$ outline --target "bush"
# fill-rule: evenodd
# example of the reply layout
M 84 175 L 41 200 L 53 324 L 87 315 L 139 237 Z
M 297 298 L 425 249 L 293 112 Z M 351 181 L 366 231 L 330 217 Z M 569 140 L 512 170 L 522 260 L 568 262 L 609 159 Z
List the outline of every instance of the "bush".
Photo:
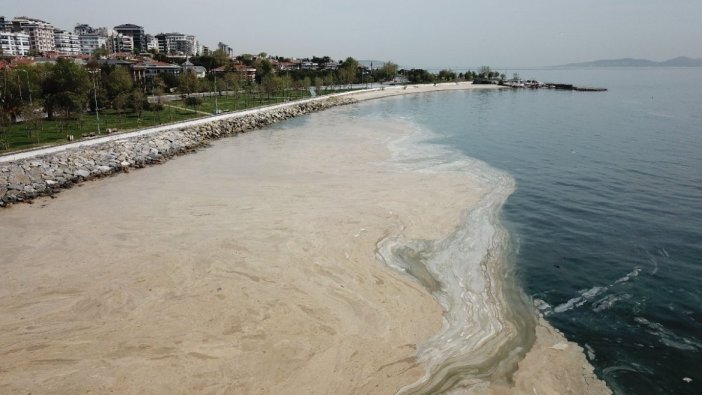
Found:
M 202 104 L 203 102 L 201 98 L 199 97 L 187 97 L 184 101 L 184 103 L 188 106 L 196 107 Z

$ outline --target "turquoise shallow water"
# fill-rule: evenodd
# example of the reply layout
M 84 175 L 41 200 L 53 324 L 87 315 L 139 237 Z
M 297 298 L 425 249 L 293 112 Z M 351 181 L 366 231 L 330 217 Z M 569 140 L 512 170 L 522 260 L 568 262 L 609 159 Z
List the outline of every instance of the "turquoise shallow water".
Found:
M 607 87 L 608 93 L 587 93 L 532 90 L 489 92 L 446 92 L 418 95 L 367 102 L 347 110 L 359 117 L 401 118 L 435 134 L 434 143 L 448 145 L 513 175 L 518 187 L 503 209 L 503 217 L 516 243 L 516 269 L 520 283 L 548 320 L 570 339 L 584 346 L 597 372 L 617 394 L 702 394 L 702 162 L 702 69 L 603 69 L 599 70 L 551 70 L 521 71 L 522 77 Z

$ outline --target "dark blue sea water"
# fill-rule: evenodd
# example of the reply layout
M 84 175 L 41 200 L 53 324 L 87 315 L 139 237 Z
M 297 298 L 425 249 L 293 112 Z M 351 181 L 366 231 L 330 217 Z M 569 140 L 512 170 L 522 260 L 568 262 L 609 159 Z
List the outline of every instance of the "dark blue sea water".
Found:
M 503 209 L 503 218 L 517 242 L 516 266 L 519 281 L 527 294 L 535 299 L 546 318 L 570 339 L 585 347 L 597 372 L 617 394 L 702 394 L 702 69 L 599 69 L 595 70 L 554 70 L 520 71 L 522 78 L 608 87 L 610 91 L 599 93 L 523 90 L 493 92 L 448 92 L 407 96 L 362 104 L 366 116 L 401 117 L 437 134 L 434 143 L 449 145 L 513 175 L 518 187 Z

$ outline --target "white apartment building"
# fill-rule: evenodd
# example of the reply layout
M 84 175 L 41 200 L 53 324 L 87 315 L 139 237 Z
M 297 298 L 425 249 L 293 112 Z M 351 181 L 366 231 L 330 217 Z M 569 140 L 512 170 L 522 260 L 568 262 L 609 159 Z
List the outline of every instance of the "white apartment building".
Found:
M 201 48 L 199 43 L 195 36 L 178 33 L 160 33 L 155 36 L 158 41 L 159 48 L 159 52 L 170 55 L 174 55 L 195 56 L 200 54 Z
M 81 47 L 79 37 L 77 34 L 59 29 L 54 29 L 54 37 L 56 50 L 59 54 L 69 56 L 79 55 L 81 52 Z
M 97 50 L 104 47 L 107 49 L 107 37 L 102 36 L 97 33 L 87 33 L 79 35 L 80 49 L 81 54 L 93 54 Z
M 30 36 L 25 33 L 0 32 L 0 49 L 2 50 L 2 54 L 8 56 L 25 56 L 29 54 L 30 50 Z
M 20 31 L 29 35 L 30 37 L 30 49 L 40 53 L 54 52 L 56 48 L 54 36 L 54 27 L 49 23 L 38 19 L 25 17 L 15 17 L 12 22 L 13 31 Z
M 147 34 L 146 36 L 145 34 L 146 46 L 146 50 L 149 51 L 156 50 L 154 51 L 159 52 L 159 43 L 157 38 L 149 34 Z

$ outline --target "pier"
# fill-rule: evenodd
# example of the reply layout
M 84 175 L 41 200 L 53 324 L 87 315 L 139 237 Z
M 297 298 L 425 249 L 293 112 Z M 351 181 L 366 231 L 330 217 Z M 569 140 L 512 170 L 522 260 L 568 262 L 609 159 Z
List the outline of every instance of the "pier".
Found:
M 555 84 L 549 83 L 549 88 L 560 90 L 580 91 L 587 92 L 594 92 L 607 91 L 607 88 L 587 87 L 581 87 L 575 86 L 571 84 L 561 84 L 559 83 Z

